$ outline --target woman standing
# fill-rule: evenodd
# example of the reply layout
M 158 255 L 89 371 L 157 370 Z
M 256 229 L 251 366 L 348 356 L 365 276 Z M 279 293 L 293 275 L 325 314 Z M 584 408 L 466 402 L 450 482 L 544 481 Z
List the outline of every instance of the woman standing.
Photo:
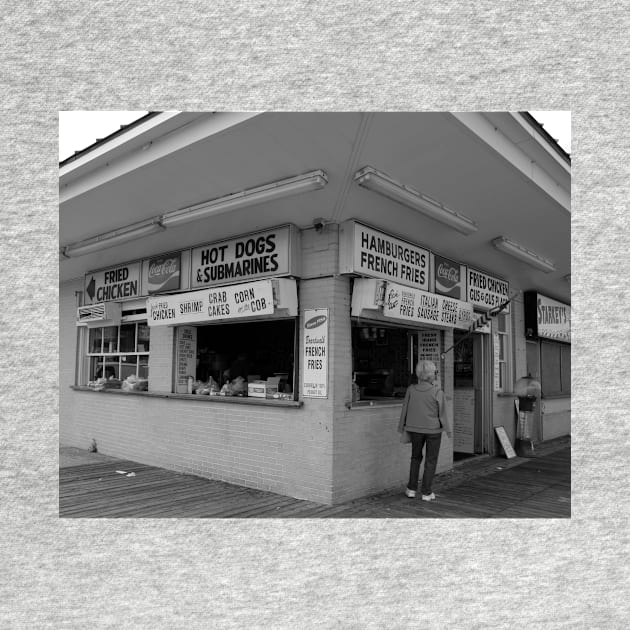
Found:
M 452 430 L 449 418 L 447 417 L 444 393 L 435 382 L 437 374 L 436 366 L 433 362 L 424 360 L 417 363 L 416 370 L 418 383 L 409 386 L 406 393 L 397 432 L 407 431 L 410 435 L 412 446 L 409 480 L 405 494 L 411 498 L 415 498 L 418 485 L 419 472 L 422 459 L 422 450 L 425 445 L 425 464 L 421 488 L 422 500 L 429 501 L 436 499 L 432 489 L 432 483 L 435 472 L 440 447 L 442 431 L 446 431 L 448 437 L 452 438 Z

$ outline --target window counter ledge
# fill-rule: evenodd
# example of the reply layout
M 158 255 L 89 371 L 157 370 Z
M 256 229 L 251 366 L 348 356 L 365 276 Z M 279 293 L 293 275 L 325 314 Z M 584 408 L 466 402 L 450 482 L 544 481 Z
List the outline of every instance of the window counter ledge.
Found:
M 292 407 L 296 408 L 304 406 L 302 401 L 255 398 L 232 396 L 215 396 L 188 394 L 149 392 L 145 391 L 124 391 L 120 389 L 116 389 L 94 390 L 93 388 L 85 386 L 71 386 L 71 390 L 89 392 L 96 394 L 110 394 L 128 396 L 139 396 L 174 399 L 200 402 L 205 403 L 220 403 L 254 405 L 274 407 Z
M 362 401 L 351 403 L 346 403 L 346 407 L 350 410 L 355 411 L 357 410 L 381 408 L 389 408 L 402 407 L 403 400 L 402 398 L 395 401 Z

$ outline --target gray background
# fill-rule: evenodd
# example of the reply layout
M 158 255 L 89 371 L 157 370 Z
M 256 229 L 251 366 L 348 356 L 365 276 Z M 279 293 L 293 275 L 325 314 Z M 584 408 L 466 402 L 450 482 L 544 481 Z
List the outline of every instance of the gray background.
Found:
M 628 435 L 628 243 L 626 226 L 628 174 L 628 4 L 620 2 L 448 3 L 217 2 L 219 3 L 4 2 L 2 22 L 2 188 L 1 359 L 2 370 L 0 483 L 2 506 L 0 546 L 0 626 L 8 628 L 239 628 L 243 627 L 440 628 L 622 628 L 628 617 L 628 493 L 625 488 Z M 74 520 L 58 518 L 58 303 L 57 112 L 62 109 L 345 110 L 573 110 L 573 487 L 572 520 L 309 520 Z

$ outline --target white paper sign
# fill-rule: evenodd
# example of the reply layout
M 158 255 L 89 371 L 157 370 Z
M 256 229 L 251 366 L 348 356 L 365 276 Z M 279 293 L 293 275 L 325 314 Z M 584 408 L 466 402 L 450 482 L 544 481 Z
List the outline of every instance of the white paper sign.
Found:
M 148 298 L 147 303 L 147 316 L 149 326 L 176 325 L 274 314 L 273 286 L 271 280 L 266 280 L 184 293 Z
M 432 361 L 439 371 L 440 366 L 441 348 L 440 331 L 422 331 L 418 333 L 418 359 Z M 440 372 L 438 379 L 440 383 L 440 387 L 442 387 L 442 375 Z
M 177 332 L 176 349 L 177 393 L 187 393 L 188 376 L 195 378 L 196 372 L 197 332 L 195 327 L 186 326 L 178 328 Z
M 468 329 L 473 321 L 473 309 L 471 305 L 454 299 L 388 282 L 385 294 L 385 300 L 383 308 L 383 316 L 391 318 L 409 320 L 414 322 L 431 324 L 439 326 L 463 329 Z
M 304 313 L 304 333 L 302 383 L 302 396 L 310 398 L 327 398 L 328 370 L 328 341 L 329 319 L 329 309 L 306 309 Z
M 499 334 L 495 333 L 493 336 L 493 342 L 494 384 L 494 390 L 501 390 L 500 375 L 500 343 Z
M 471 388 L 455 388 L 454 393 L 454 436 L 453 450 L 457 452 L 470 453 L 474 453 L 474 424 L 475 402 L 475 391 Z

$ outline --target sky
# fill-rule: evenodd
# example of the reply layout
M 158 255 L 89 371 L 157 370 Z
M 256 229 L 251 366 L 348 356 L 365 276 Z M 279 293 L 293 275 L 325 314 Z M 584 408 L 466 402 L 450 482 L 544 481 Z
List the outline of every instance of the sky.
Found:
M 147 111 L 59 111 L 59 162 L 73 155 L 75 151 L 81 150 L 94 143 L 98 139 L 103 138 L 119 129 L 121 125 L 128 124 L 147 114 Z M 571 153 L 571 115 L 569 111 L 531 111 L 530 114 L 543 125 L 545 130 L 554 138 L 567 153 Z

